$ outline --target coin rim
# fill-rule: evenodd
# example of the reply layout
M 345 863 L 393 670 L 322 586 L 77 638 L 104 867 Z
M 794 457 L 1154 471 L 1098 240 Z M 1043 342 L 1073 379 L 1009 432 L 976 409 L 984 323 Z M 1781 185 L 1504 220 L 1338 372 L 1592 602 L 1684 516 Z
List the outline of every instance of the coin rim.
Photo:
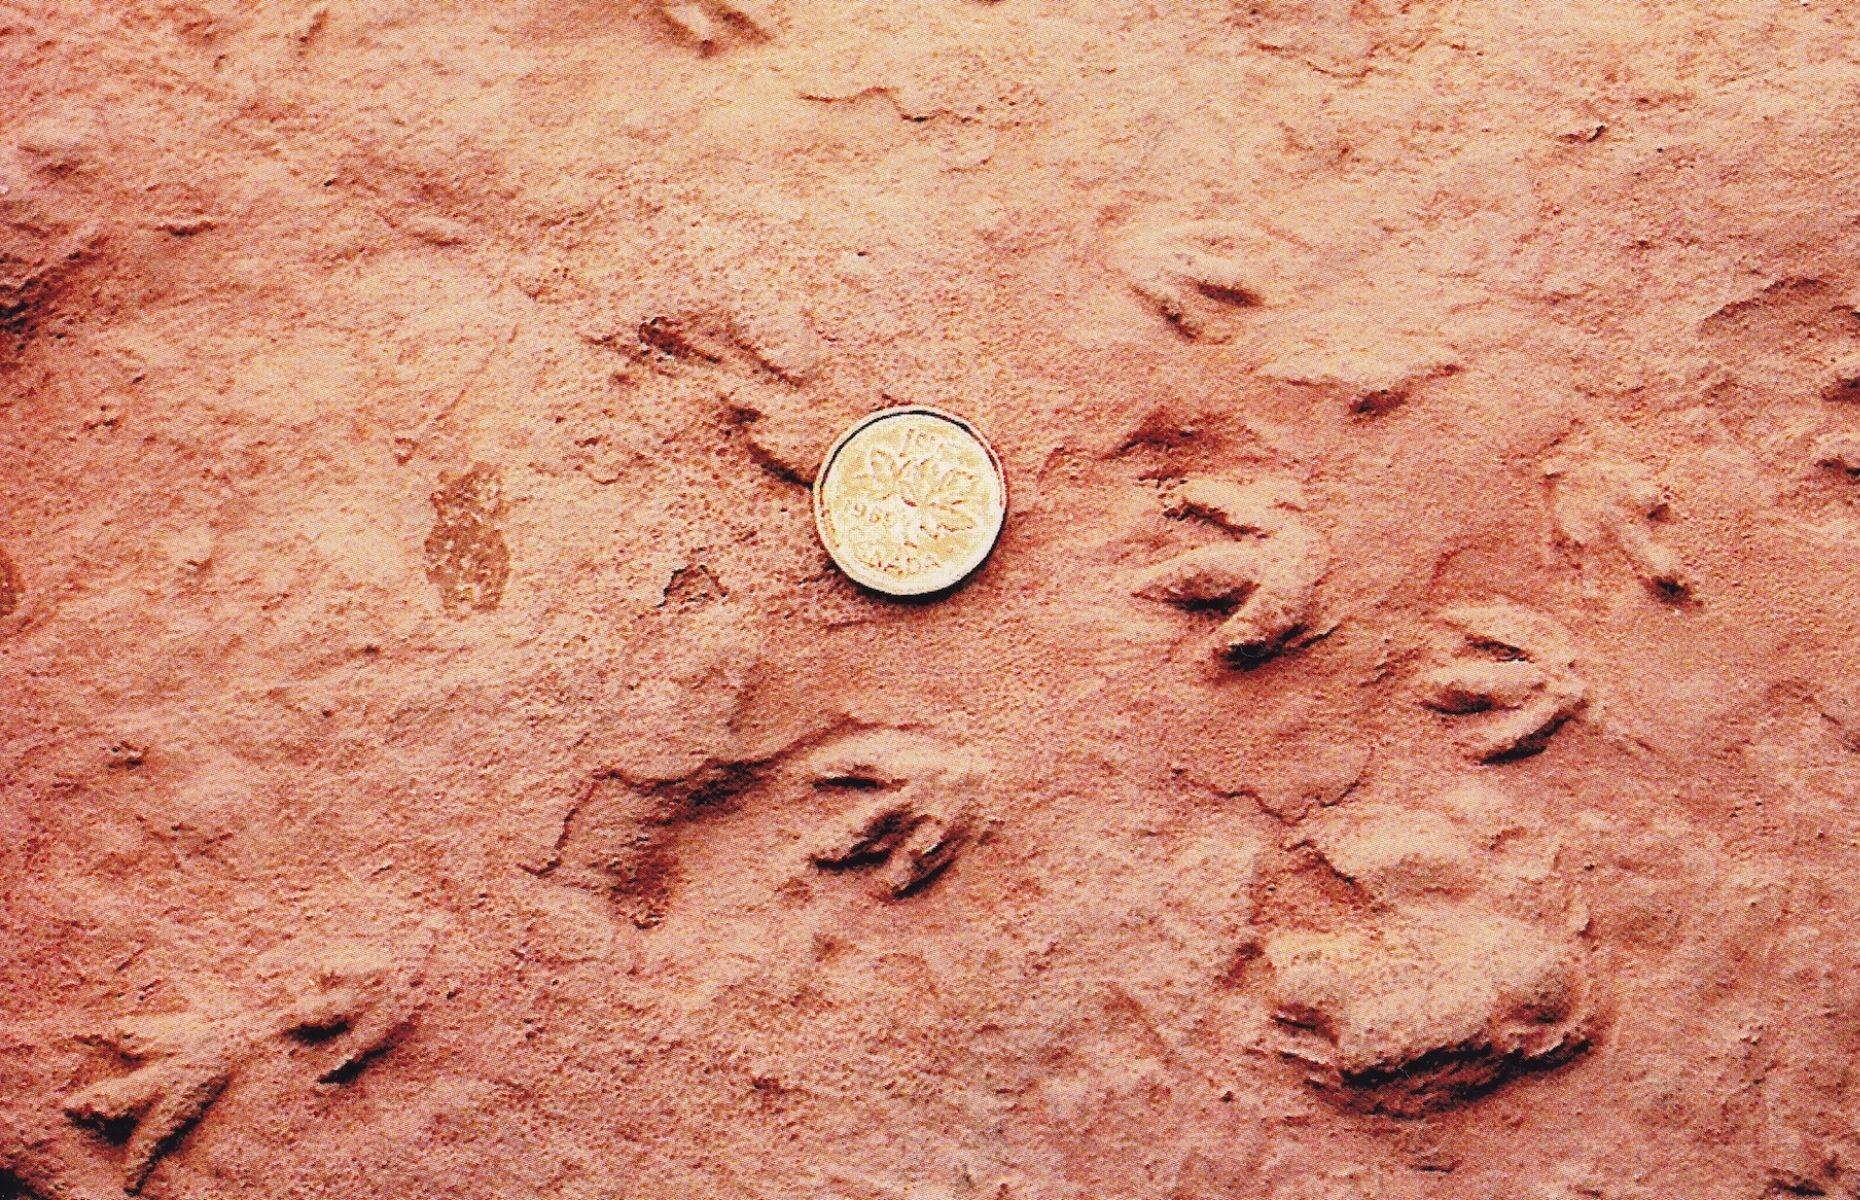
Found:
M 914 597 L 934 595 L 952 590 L 971 578 L 990 558 L 1005 527 L 1009 509 L 1007 476 L 998 455 L 989 441 L 970 421 L 954 413 L 931 405 L 911 404 L 890 407 L 869 413 L 857 420 L 838 437 L 823 458 L 812 487 L 812 504 L 817 536 L 836 567 L 856 584 L 869 590 L 894 597 Z M 1000 513 L 987 545 L 971 566 L 955 579 L 925 587 L 900 586 L 886 577 L 870 578 L 862 565 L 842 560 L 829 536 L 825 520 L 823 492 L 825 482 L 834 463 L 846 444 L 865 428 L 882 420 L 913 414 L 927 415 L 951 423 L 974 439 L 984 451 L 994 472 L 1000 494 Z

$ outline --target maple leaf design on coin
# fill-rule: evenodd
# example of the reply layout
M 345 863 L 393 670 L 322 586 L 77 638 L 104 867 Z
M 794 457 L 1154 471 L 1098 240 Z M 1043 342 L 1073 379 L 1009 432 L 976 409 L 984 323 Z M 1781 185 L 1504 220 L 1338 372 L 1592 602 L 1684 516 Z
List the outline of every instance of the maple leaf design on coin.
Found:
M 927 595 L 951 588 L 975 570 L 990 552 L 1001 529 L 1006 507 L 1006 487 L 998 459 L 980 435 L 964 420 L 937 410 L 915 406 L 885 410 L 868 416 L 846 432 L 827 455 L 815 485 L 815 519 L 823 542 L 837 565 L 859 584 L 891 595 Z
M 902 463 L 886 449 L 876 446 L 868 456 L 866 473 L 877 493 L 896 502 L 891 511 L 896 535 L 906 546 L 920 547 L 944 533 L 975 529 L 977 521 L 963 510 L 977 493 L 979 481 L 973 474 L 956 467 L 943 468 L 929 458 Z

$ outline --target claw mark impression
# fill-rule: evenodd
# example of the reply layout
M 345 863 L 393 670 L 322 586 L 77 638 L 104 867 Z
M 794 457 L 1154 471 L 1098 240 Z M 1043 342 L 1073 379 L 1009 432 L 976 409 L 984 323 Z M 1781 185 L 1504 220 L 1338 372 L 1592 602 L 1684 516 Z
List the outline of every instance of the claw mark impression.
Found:
M 1164 494 L 1164 512 L 1176 519 L 1203 519 L 1232 536 L 1229 540 L 1187 551 L 1147 571 L 1133 588 L 1134 595 L 1192 610 L 1210 609 L 1228 614 L 1218 634 L 1223 654 L 1236 663 L 1258 662 L 1310 639 L 1316 632 L 1318 586 L 1330 567 L 1324 538 L 1302 514 L 1303 504 L 1295 488 L 1273 483 L 1240 484 L 1218 479 L 1196 478 L 1184 481 Z
M 1426 673 L 1421 682 L 1422 703 L 1440 712 L 1464 716 L 1478 714 L 1466 747 L 1474 759 L 1493 761 L 1532 754 L 1541 751 L 1558 728 L 1585 705 L 1586 688 L 1574 671 L 1575 657 L 1565 633 L 1551 620 L 1509 603 L 1450 609 L 1441 618 L 1458 635 L 1445 663 Z

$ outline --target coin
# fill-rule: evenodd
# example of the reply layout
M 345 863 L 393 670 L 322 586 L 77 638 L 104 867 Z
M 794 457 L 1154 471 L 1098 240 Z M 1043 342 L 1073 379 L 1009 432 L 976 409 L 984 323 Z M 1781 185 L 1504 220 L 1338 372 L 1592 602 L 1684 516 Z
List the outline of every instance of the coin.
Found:
M 927 406 L 907 406 L 876 411 L 859 420 L 836 441 L 823 462 L 813 490 L 815 520 L 823 545 L 843 572 L 862 586 L 893 596 L 923 596 L 950 589 L 973 573 L 992 551 L 1004 522 L 1007 500 L 1006 481 L 998 459 L 986 440 L 966 420 Z

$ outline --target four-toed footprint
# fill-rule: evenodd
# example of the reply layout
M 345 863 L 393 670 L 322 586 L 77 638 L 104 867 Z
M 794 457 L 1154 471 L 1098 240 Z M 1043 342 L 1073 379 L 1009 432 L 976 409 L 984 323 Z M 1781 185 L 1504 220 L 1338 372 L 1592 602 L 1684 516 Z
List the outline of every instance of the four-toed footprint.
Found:
M 1144 572 L 1131 589 L 1135 595 L 1190 610 L 1210 610 L 1226 614 L 1218 634 L 1221 652 L 1237 666 L 1257 663 L 1319 636 L 1318 587 L 1331 565 L 1325 539 L 1304 514 L 1302 501 L 1296 486 L 1269 481 L 1243 485 L 1220 479 L 1190 478 L 1164 494 L 1164 511 L 1173 518 L 1202 520 L 1228 535 L 1224 540 L 1188 550 Z

